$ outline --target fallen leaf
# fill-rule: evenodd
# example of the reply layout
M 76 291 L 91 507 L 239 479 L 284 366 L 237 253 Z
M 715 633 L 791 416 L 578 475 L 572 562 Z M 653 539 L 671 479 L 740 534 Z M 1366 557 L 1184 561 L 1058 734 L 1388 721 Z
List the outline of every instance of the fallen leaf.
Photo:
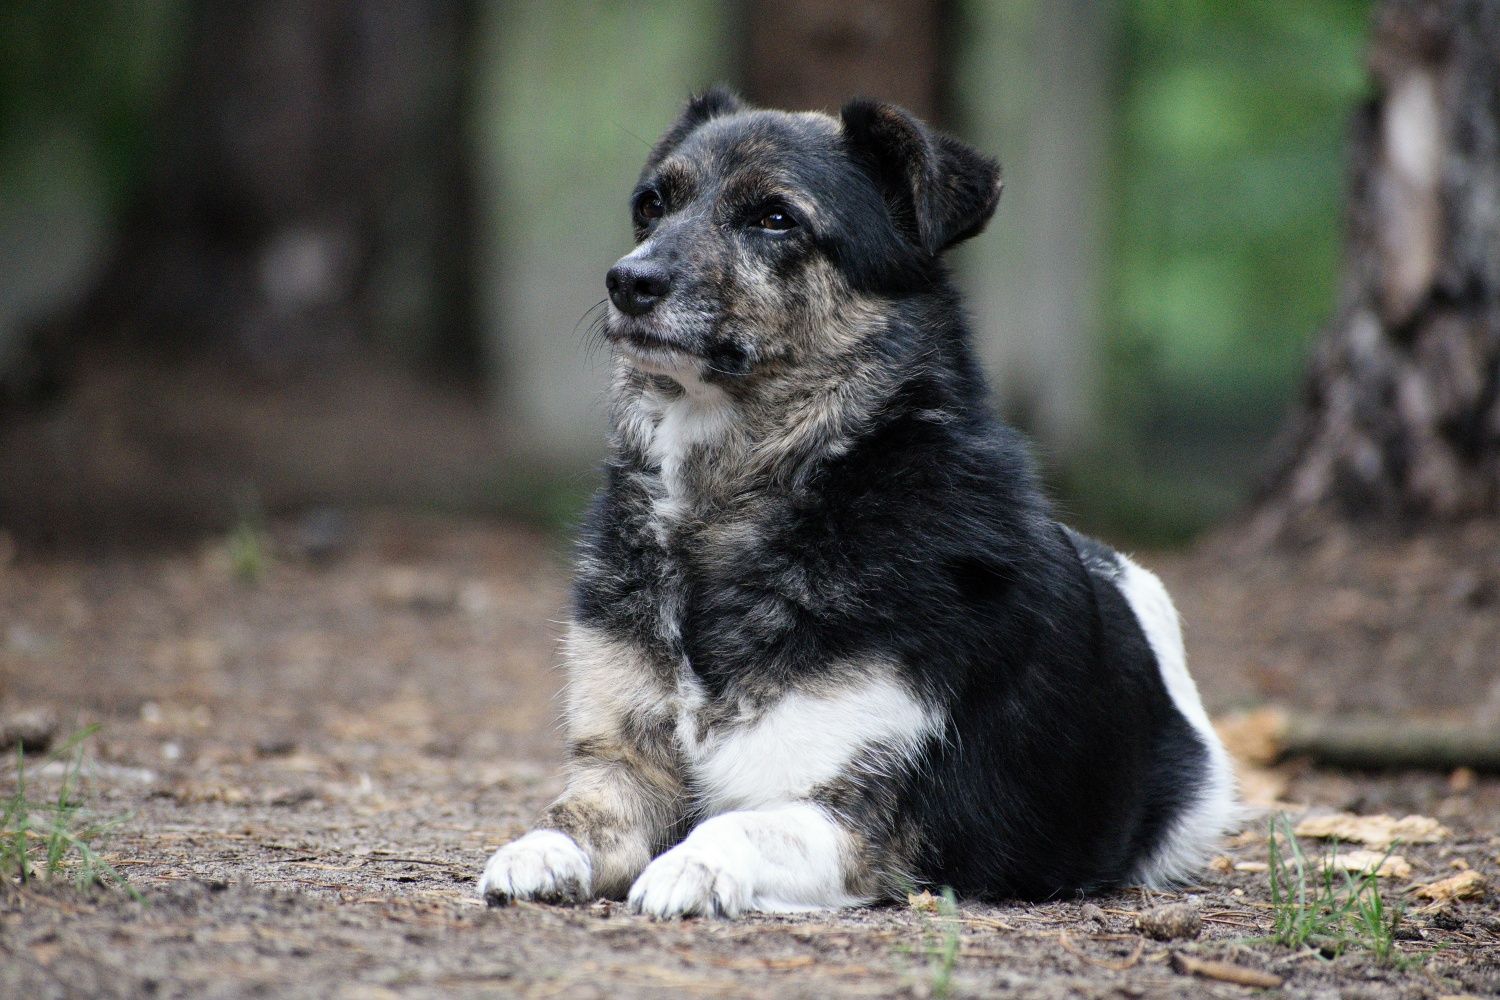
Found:
M 1361 843 L 1378 850 L 1388 849 L 1398 840 L 1405 843 L 1433 843 L 1452 834 L 1434 818 L 1412 815 L 1397 819 L 1388 815 L 1359 816 L 1346 813 L 1329 815 L 1309 817 L 1298 823 L 1294 830 L 1296 836 Z
M 1248 829 L 1232 837 L 1226 842 L 1226 846 L 1233 848 L 1242 848 L 1257 845 L 1263 842 L 1265 835 L 1263 830 L 1253 829 Z
M 1269 865 L 1264 862 L 1259 862 L 1247 861 L 1234 864 L 1234 870 L 1247 873 L 1262 873 L 1269 871 Z
M 910 907 L 915 910 L 923 912 L 936 912 L 938 908 L 938 900 L 930 891 L 924 890 L 920 893 L 908 893 L 907 900 Z
M 1447 878 L 1416 886 L 1411 891 L 1420 898 L 1427 899 L 1437 902 L 1446 902 L 1459 899 L 1478 899 L 1484 896 L 1488 888 L 1486 881 L 1480 872 L 1469 870 Z
M 1235 867 L 1234 861 L 1228 855 L 1217 855 L 1209 863 L 1208 867 L 1221 874 L 1227 875 L 1233 872 Z
M 1335 863 L 1340 869 L 1357 874 L 1364 874 L 1373 871 L 1378 877 L 1411 878 L 1412 868 L 1403 856 L 1370 850 L 1357 849 L 1337 852 Z
M 1241 801 L 1247 805 L 1273 807 L 1280 804 L 1289 782 L 1288 776 L 1280 771 L 1241 763 L 1235 770 Z
M 1282 740 L 1287 724 L 1287 714 L 1281 709 L 1270 707 L 1250 711 L 1230 713 L 1215 720 L 1214 725 L 1227 750 L 1237 759 L 1253 765 L 1268 765 L 1277 760 L 1282 752 Z

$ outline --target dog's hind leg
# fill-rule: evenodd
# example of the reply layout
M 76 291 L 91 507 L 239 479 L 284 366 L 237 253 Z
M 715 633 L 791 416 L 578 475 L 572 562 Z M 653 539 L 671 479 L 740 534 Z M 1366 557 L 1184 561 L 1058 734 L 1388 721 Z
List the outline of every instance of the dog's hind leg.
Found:
M 808 801 L 775 808 L 724 813 L 704 821 L 679 845 L 649 864 L 629 892 L 629 903 L 634 911 L 660 917 L 700 915 L 733 917 L 750 910 L 785 911 L 844 907 L 869 902 L 869 897 L 850 893 L 851 873 L 859 863 L 860 839 L 823 807 Z

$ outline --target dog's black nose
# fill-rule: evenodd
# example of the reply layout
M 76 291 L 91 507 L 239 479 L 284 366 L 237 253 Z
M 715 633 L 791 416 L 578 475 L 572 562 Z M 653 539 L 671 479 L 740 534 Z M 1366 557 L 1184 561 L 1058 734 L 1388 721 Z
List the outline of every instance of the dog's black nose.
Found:
M 635 263 L 631 264 L 620 263 L 610 269 L 606 277 L 606 285 L 611 300 L 619 310 L 631 316 L 640 316 L 651 310 L 656 303 L 667 295 L 670 289 L 670 280 L 666 272 L 652 265 Z

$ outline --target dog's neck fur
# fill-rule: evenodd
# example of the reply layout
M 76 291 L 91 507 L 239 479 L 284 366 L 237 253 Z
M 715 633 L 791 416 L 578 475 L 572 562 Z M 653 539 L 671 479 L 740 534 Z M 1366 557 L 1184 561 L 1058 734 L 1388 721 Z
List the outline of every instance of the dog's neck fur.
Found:
M 875 350 L 855 350 L 724 385 L 687 378 L 681 381 L 642 372 L 623 361 L 618 363 L 612 393 L 615 455 L 648 476 L 655 476 L 669 513 L 711 519 L 718 514 L 733 514 L 740 506 L 772 493 L 785 493 L 797 487 L 820 462 L 843 453 L 885 408 L 904 375 L 903 368 Z

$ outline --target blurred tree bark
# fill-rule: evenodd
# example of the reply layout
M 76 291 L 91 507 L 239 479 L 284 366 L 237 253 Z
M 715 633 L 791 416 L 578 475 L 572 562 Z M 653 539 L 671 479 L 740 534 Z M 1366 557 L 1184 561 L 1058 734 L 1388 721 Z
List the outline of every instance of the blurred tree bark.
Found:
M 221 354 L 259 370 L 279 371 L 382 343 L 408 355 L 477 375 L 478 338 L 470 311 L 470 192 L 463 120 L 471 1 L 333 0 L 311 4 L 290 0 L 194 0 L 189 7 L 184 67 L 159 116 L 146 180 L 100 278 L 79 307 L 43 328 L 39 350 L 56 360 L 104 339 L 159 351 Z
M 863 96 L 897 102 L 930 121 L 942 121 L 943 99 L 939 55 L 944 0 L 755 0 L 749 5 L 748 94 L 755 102 L 776 108 L 837 110 L 848 98 Z
M 1376 93 L 1357 115 L 1352 136 L 1345 259 L 1338 309 L 1312 356 L 1302 401 L 1284 437 L 1257 511 L 1256 528 L 1268 538 L 1336 516 L 1399 523 L 1500 512 L 1500 4 L 1492 0 L 1386 0 L 1377 9 L 1370 58 Z

